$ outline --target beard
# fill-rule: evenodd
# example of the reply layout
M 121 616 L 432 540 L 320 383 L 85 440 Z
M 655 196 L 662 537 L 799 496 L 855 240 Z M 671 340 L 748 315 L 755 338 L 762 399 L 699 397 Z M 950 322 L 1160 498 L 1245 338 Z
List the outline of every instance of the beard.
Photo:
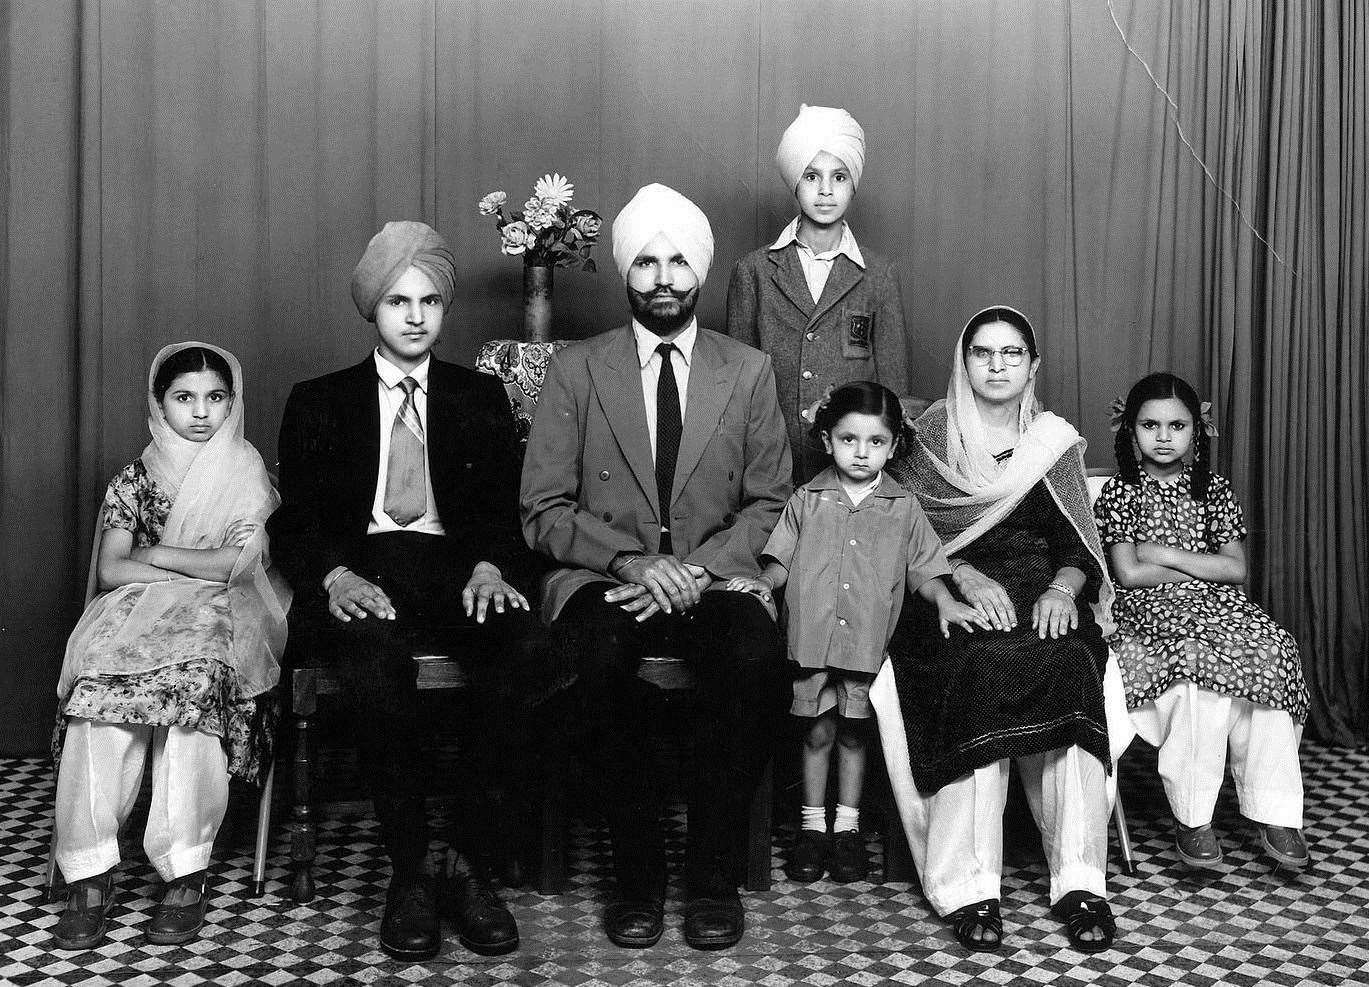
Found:
M 634 318 L 647 330 L 658 336 L 668 336 L 685 327 L 693 316 L 698 297 L 698 286 L 682 292 L 662 287 L 646 293 L 637 292 L 628 285 L 627 295 Z

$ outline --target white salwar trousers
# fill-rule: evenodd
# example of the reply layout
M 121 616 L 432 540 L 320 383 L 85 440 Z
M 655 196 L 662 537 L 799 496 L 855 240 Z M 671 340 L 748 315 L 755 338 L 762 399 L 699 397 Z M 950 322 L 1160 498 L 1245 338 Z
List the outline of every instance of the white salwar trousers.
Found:
M 892 789 L 926 899 L 941 916 L 978 901 L 1001 898 L 1002 848 L 1002 819 L 1008 791 L 1009 763 L 1006 759 L 980 768 L 925 796 L 916 789 L 892 666 L 886 661 L 870 690 Z M 1017 759 L 1029 805 L 1039 828 L 1051 876 L 1050 899 L 1052 905 L 1074 889 L 1106 897 L 1107 823 L 1115 787 L 1101 762 L 1075 745 Z M 1124 745 L 1132 735 L 1129 724 L 1112 741 Z M 1109 709 L 1120 702 L 1120 692 L 1107 703 Z M 1120 677 L 1116 677 L 1113 690 L 1120 691 Z
M 228 761 L 221 738 L 186 727 L 157 727 L 73 718 L 68 723 L 58 771 L 56 802 L 56 860 L 67 883 L 102 873 L 119 863 L 118 832 L 131 812 L 139 791 L 147 751 L 151 748 L 153 777 L 151 806 L 144 836 L 144 851 L 164 881 L 207 868 L 214 840 L 227 810 L 229 787 Z
M 1211 823 L 1228 759 L 1242 815 L 1260 824 L 1302 828 L 1303 790 L 1298 754 L 1302 730 L 1287 712 L 1216 693 L 1186 681 L 1177 683 L 1151 703 L 1132 711 L 1131 718 L 1139 736 L 1159 749 L 1158 769 L 1175 818 L 1184 826 L 1195 827 Z

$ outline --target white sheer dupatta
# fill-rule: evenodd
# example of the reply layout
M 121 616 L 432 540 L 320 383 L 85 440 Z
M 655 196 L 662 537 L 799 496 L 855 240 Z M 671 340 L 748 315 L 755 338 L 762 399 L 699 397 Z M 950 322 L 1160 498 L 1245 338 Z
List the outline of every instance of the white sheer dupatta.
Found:
M 92 599 L 69 639 L 57 693 L 64 698 L 81 675 L 129 675 L 165 667 L 204 652 L 232 664 L 244 697 L 256 696 L 277 684 L 286 635 L 286 613 L 291 598 L 287 584 L 271 568 L 264 522 L 280 503 L 260 454 L 244 437 L 245 397 L 240 361 L 225 350 L 197 341 L 166 346 L 158 353 L 149 372 L 147 395 L 151 440 L 141 457 L 149 475 L 173 502 L 161 540 L 162 545 L 195 549 L 221 547 L 227 527 L 237 520 L 251 520 L 259 525 L 252 539 L 242 547 L 227 583 L 183 577 L 160 582 L 128 584 Z M 202 347 L 222 355 L 232 369 L 234 402 L 226 421 L 209 441 L 195 444 L 172 431 L 151 389 L 157 370 L 170 355 L 190 347 Z M 221 606 L 216 594 L 225 594 L 231 640 L 200 651 L 165 646 L 190 625 L 202 626 L 206 605 Z M 90 576 L 94 588 L 99 533 Z

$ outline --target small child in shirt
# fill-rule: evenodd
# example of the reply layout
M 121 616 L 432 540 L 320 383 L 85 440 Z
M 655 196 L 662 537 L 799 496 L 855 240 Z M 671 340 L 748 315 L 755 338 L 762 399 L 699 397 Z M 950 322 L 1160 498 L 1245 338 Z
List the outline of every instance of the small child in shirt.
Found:
M 795 485 L 808 481 L 828 464 L 821 445 L 810 434 L 811 418 L 804 420 L 804 412 L 834 387 L 858 379 L 876 380 L 900 395 L 908 393 L 908 379 L 903 302 L 897 270 L 891 261 L 859 246 L 844 218 L 854 199 L 865 165 L 865 134 L 859 123 L 843 109 L 804 105 L 779 142 L 775 163 L 789 192 L 794 195 L 800 211 L 773 243 L 745 255 L 736 263 L 727 292 L 727 334 L 771 355 L 777 390 L 792 447 Z
M 804 671 L 795 684 L 791 713 L 809 719 L 802 752 L 803 798 L 800 835 L 785 873 L 794 881 L 816 881 L 826 873 L 838 883 L 863 879 L 869 871 L 858 813 L 863 784 L 870 707 L 869 687 L 884 658 L 908 589 L 936 604 L 942 632 L 949 636 L 949 625 L 990 627 L 985 619 L 969 606 L 955 600 L 944 579 L 951 573 L 941 542 L 914 497 L 882 470 L 897 449 L 903 421 L 898 397 L 886 386 L 862 380 L 838 388 L 816 408 L 813 435 L 829 456 L 829 467 L 793 494 L 763 552 L 765 567 L 759 576 L 730 580 L 726 589 L 768 594 L 786 585 L 789 655 Z M 826 822 L 826 788 L 833 745 L 838 747 L 838 795 L 831 837 Z

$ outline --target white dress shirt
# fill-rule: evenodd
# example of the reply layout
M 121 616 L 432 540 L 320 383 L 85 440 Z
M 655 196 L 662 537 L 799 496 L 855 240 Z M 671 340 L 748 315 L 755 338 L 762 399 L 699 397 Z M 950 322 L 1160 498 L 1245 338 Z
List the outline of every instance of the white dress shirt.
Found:
M 815 252 L 798 238 L 799 217 L 795 217 L 769 248 L 775 250 L 786 248 L 790 242 L 797 243 L 797 252 L 814 304 L 819 301 L 837 256 L 844 254 L 857 266 L 864 269 L 865 264 L 858 245 L 848 225 L 844 221 L 840 240 L 835 250 Z
M 396 367 L 382 356 L 377 349 L 374 356 L 378 377 L 377 385 L 380 416 L 380 438 L 377 482 L 367 534 L 398 531 L 409 531 L 440 535 L 445 533 L 436 509 L 428 457 L 427 397 L 428 377 L 431 360 L 430 356 L 408 373 Z M 418 385 L 414 393 L 414 401 L 424 435 L 426 509 L 424 514 L 407 525 L 399 525 L 384 510 L 390 441 L 395 418 L 406 396 L 400 382 L 406 377 L 412 377 Z
M 641 381 L 653 461 L 656 453 L 657 407 L 657 391 L 662 365 L 662 359 L 656 348 L 663 340 L 634 320 L 633 328 L 641 370 Z M 697 337 L 697 322 L 692 317 L 687 327 L 671 341 L 676 348 L 672 353 L 672 365 L 678 390 L 682 423 L 685 415 L 692 350 Z

